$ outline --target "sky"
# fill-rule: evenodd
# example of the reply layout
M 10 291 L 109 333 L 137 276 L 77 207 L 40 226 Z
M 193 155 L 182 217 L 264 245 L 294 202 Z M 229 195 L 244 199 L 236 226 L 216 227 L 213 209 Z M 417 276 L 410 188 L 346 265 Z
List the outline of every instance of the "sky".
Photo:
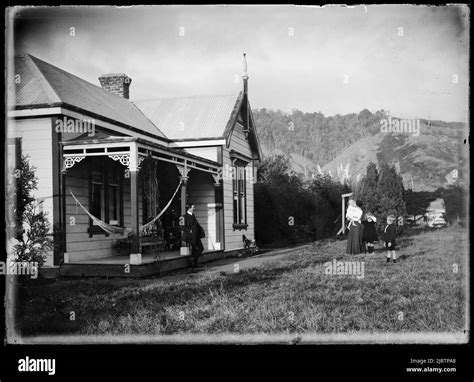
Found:
M 232 94 L 242 90 L 243 53 L 247 53 L 249 97 L 253 109 L 264 108 L 289 112 L 294 109 L 310 112 L 321 112 L 327 116 L 338 114 L 358 113 L 365 108 L 373 112 L 382 109 L 397 117 L 467 122 L 469 109 L 469 9 L 465 6 L 370 5 L 366 6 L 187 6 L 22 7 L 10 8 L 7 54 L 28 53 L 97 85 L 100 74 L 122 71 L 132 78 L 130 100 L 198 95 Z

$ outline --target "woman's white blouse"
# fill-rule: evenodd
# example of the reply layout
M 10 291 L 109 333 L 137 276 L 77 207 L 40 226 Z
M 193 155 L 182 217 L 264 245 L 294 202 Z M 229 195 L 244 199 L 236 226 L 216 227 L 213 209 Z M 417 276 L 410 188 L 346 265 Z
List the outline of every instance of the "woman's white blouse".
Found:
M 354 221 L 360 221 L 363 213 L 363 211 L 358 207 L 349 206 L 347 210 L 346 216 L 349 220 Z

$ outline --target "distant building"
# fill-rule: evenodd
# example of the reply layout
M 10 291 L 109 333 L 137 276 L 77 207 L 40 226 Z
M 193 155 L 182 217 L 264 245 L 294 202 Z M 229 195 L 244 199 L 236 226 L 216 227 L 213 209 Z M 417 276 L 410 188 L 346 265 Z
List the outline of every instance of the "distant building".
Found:
M 446 225 L 445 216 L 446 211 L 445 210 L 445 206 L 443 198 L 439 198 L 434 201 L 430 203 L 429 207 L 426 210 L 425 216 L 427 225 L 429 227 L 437 227 Z

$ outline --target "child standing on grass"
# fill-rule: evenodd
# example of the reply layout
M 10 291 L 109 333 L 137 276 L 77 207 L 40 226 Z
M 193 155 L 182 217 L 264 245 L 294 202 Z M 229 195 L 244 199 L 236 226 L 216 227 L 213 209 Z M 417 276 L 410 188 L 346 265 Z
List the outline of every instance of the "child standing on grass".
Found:
M 383 238 L 385 243 L 385 247 L 387 250 L 387 264 L 392 259 L 395 264 L 396 262 L 395 242 L 396 234 L 396 226 L 392 223 L 394 223 L 396 219 L 392 214 L 387 217 L 387 224 L 384 230 Z
M 376 218 L 372 213 L 368 212 L 366 214 L 366 220 L 362 222 L 364 227 L 363 232 L 363 237 L 364 247 L 367 246 L 368 253 L 370 254 L 374 252 L 374 242 L 378 240 L 376 230 Z

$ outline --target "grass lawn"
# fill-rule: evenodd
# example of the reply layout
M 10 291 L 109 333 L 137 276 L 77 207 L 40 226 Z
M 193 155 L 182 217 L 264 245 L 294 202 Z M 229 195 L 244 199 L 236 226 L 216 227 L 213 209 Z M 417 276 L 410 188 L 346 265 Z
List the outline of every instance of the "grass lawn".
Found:
M 326 333 L 377 332 L 461 332 L 465 329 L 467 296 L 466 283 L 468 238 L 466 228 L 449 227 L 435 231 L 411 232 L 397 240 L 399 263 L 386 265 L 384 252 L 379 249 L 376 253 L 351 256 L 345 254 L 345 241 L 323 241 L 294 251 L 276 261 L 268 261 L 262 266 L 244 269 L 236 273 L 214 273 L 193 280 L 184 276 L 180 279 L 100 279 L 64 280 L 47 283 L 32 279 L 20 289 L 16 327 L 21 336 L 52 334 L 105 335 L 227 334 Z M 335 259 L 364 261 L 364 278 L 347 275 L 326 275 L 324 263 Z

